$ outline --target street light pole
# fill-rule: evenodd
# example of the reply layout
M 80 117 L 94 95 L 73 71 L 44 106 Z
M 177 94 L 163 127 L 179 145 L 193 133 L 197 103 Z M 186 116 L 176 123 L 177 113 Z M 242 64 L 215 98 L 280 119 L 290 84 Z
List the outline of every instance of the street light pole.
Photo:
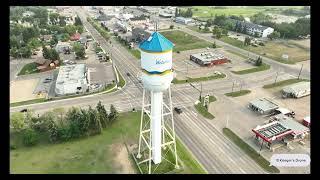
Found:
M 235 81 L 233 81 L 232 90 L 232 94 L 233 92 Z
M 298 77 L 299 80 L 303 67 L 303 64 L 301 64 L 301 67 Z
M 279 71 L 277 71 L 277 72 L 274 84 L 276 83 L 278 76 Z

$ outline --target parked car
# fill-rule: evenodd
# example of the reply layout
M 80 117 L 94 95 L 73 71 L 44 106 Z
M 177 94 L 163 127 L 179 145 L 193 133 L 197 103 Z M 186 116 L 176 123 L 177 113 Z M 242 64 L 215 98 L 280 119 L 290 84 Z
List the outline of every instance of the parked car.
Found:
M 44 83 L 48 83 L 52 81 L 53 80 L 48 80 L 46 79 L 42 82 Z
M 45 78 L 45 80 L 50 80 L 51 82 L 52 78 L 48 77 L 49 78 Z
M 131 74 L 127 72 L 127 76 L 131 76 Z
M 23 109 L 19 112 L 27 112 L 29 110 L 25 109 Z
M 182 112 L 182 109 L 177 107 L 175 107 L 174 110 L 179 114 L 183 113 Z

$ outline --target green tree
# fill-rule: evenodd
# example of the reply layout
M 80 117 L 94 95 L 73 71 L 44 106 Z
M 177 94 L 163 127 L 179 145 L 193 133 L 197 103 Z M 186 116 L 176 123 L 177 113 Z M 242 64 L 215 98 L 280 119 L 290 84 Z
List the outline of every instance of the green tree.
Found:
M 42 52 L 43 56 L 45 59 L 49 59 L 51 55 L 50 56 L 50 51 L 48 49 L 44 44 L 42 47 Z
M 50 21 L 53 25 L 57 25 L 57 24 L 59 20 L 59 14 L 57 13 L 53 13 L 49 14 L 49 17 Z
M 59 16 L 59 25 L 63 27 L 67 25 L 66 24 L 65 17 L 63 16 Z
M 99 118 L 98 117 L 98 112 L 94 109 L 91 108 L 91 106 L 89 106 L 88 111 L 89 121 L 89 125 L 90 135 L 94 135 L 99 134 L 102 132 L 102 126 Z
M 111 104 L 110 108 L 110 112 L 108 116 L 108 118 L 111 125 L 116 119 L 117 119 L 119 114 L 113 104 Z
M 15 112 L 13 113 L 12 113 L 10 118 L 11 124 L 11 125 L 16 131 L 20 131 L 23 130 L 26 124 L 25 125 L 24 117 L 23 113 L 19 112 Z
M 68 25 L 64 27 L 64 28 L 66 32 L 67 33 L 71 36 L 77 32 L 77 26 L 72 25 Z
M 170 29 L 173 29 L 174 27 L 174 25 L 170 25 Z
M 212 44 L 212 48 L 216 48 L 216 43 L 215 42 Z
M 96 107 L 96 109 L 98 113 L 98 117 L 100 121 L 103 128 L 106 128 L 108 124 L 108 116 L 107 112 L 105 108 L 101 103 L 101 101 L 99 101 Z
M 31 38 L 27 44 L 27 46 L 31 48 L 31 49 L 35 49 L 41 46 L 42 45 L 40 40 L 39 40 L 36 38 L 32 38 L 32 40 Z
M 58 127 L 53 119 L 49 119 L 48 126 L 49 138 L 50 142 L 55 142 L 59 140 Z
M 50 49 L 50 55 L 49 59 L 52 60 L 60 60 L 60 57 L 58 52 L 54 49 Z
M 85 48 L 79 43 L 77 42 L 73 44 L 73 50 L 75 53 L 77 57 L 84 58 L 85 54 Z
M 74 25 L 77 26 L 82 26 L 82 22 L 79 16 L 77 16 L 76 18 L 75 16 L 75 21 Z
M 38 29 L 35 27 L 27 27 L 29 28 L 24 28 L 22 32 L 22 34 L 24 42 L 28 42 L 31 38 L 34 38 L 39 37 L 40 33 Z
M 32 146 L 36 144 L 39 140 L 39 136 L 37 132 L 35 130 L 31 129 L 26 129 L 23 133 L 23 141 L 24 145 L 28 146 Z
M 65 114 L 65 109 L 62 107 L 56 107 L 58 108 L 54 108 L 52 112 L 57 116 L 61 117 L 59 118 L 61 127 L 64 123 L 63 122 L 63 117 Z
M 276 39 L 280 38 L 280 33 L 276 31 L 273 32 L 267 36 L 270 40 Z
M 32 54 L 31 49 L 28 47 L 23 47 L 19 49 L 19 55 L 21 52 L 21 54 L 23 58 L 30 58 Z
M 244 44 L 246 46 L 250 45 L 251 43 L 251 38 L 247 37 L 245 37 Z
M 257 66 L 261 66 L 262 64 L 262 58 L 259 56 L 256 61 L 255 64 Z

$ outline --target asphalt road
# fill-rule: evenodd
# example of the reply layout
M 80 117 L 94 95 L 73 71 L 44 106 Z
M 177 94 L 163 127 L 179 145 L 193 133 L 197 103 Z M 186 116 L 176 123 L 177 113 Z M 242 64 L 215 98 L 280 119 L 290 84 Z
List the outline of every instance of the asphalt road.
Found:
M 198 99 L 199 93 L 188 84 L 172 85 L 173 105 L 183 107 L 184 112 L 180 115 L 175 115 L 176 131 L 177 135 L 205 168 L 210 173 L 265 173 L 254 161 L 235 145 L 231 142 L 213 125 L 207 120 L 197 114 L 193 106 L 194 101 Z M 130 110 L 134 107 L 138 109 L 141 107 L 142 95 L 142 84 L 138 82 L 137 76 L 140 71 L 140 61 L 135 58 L 121 45 L 117 42 L 111 39 L 111 44 L 104 39 L 86 20 L 86 15 L 79 7 L 76 10 L 83 22 L 87 30 L 91 32 L 94 39 L 100 42 L 101 46 L 106 52 L 110 52 L 113 62 L 122 74 L 127 83 L 124 88 L 116 92 L 108 94 L 95 95 L 36 104 L 10 108 L 10 112 L 18 111 L 24 108 L 30 108 L 39 113 L 58 107 L 68 108 L 74 106 L 86 108 L 90 105 L 94 107 L 99 100 L 108 108 L 110 104 L 114 104 L 120 111 L 126 111 Z M 274 81 L 276 73 L 275 67 L 279 65 L 278 63 L 267 60 L 272 67 L 271 70 L 247 75 L 239 76 L 229 73 L 225 79 L 208 81 L 202 85 L 204 92 L 211 92 L 218 95 L 231 91 L 233 80 L 242 80 L 245 88 L 255 87 L 264 85 Z M 280 64 L 284 68 L 284 72 L 279 73 L 279 78 L 283 77 L 294 76 L 296 69 L 291 65 L 286 65 Z M 209 39 L 209 38 L 185 28 L 180 29 L 184 31 L 202 38 Z M 238 51 L 237 47 L 226 45 L 227 48 Z M 216 40 L 217 45 L 223 45 L 222 42 Z M 239 50 L 239 52 L 247 54 L 246 51 Z M 303 72 L 303 76 L 309 76 Z M 129 72 L 131 76 L 125 74 Z

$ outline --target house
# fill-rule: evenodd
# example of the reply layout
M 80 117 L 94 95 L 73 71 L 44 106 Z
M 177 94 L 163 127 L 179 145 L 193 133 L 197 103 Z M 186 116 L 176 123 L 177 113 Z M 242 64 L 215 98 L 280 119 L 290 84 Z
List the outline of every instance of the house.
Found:
M 144 16 L 139 16 L 141 17 L 134 17 L 129 19 L 129 23 L 131 26 L 135 26 L 142 25 L 149 22 L 149 19 Z
M 140 43 L 141 42 L 146 39 L 150 37 L 149 36 L 153 33 L 152 32 L 144 29 L 140 27 L 136 27 L 138 28 L 134 28 L 132 31 L 132 40 Z
M 264 38 L 268 36 L 270 34 L 274 32 L 274 29 L 270 27 L 260 25 L 248 22 L 243 22 L 238 20 L 234 20 L 236 25 L 235 26 L 240 28 L 244 28 L 246 29 L 246 33 L 250 35 L 257 35 L 258 37 L 262 37 Z
M 70 37 L 71 42 L 72 41 L 78 41 L 80 39 L 81 35 L 78 33 L 76 33 L 74 34 Z
M 185 24 L 188 25 L 186 24 L 190 24 L 194 21 L 190 18 L 178 17 L 176 17 L 175 21 L 177 22 L 175 23 Z
M 44 72 L 55 68 L 56 65 L 59 65 L 57 64 L 55 64 L 51 61 L 53 60 L 50 60 L 42 58 L 38 58 L 35 62 L 37 64 L 37 68 L 40 72 Z M 53 63 L 53 64 L 55 65 L 51 66 L 49 65 Z
M 24 17 L 29 17 L 34 16 L 34 12 L 28 11 L 25 12 L 21 15 Z
M 53 35 L 44 35 L 40 36 L 41 39 L 46 42 L 50 42 L 53 37 L 51 36 Z
M 66 42 L 64 42 L 58 41 L 57 45 L 56 45 L 55 49 L 58 53 L 62 53 L 69 49 L 70 51 L 71 47 L 70 43 Z

